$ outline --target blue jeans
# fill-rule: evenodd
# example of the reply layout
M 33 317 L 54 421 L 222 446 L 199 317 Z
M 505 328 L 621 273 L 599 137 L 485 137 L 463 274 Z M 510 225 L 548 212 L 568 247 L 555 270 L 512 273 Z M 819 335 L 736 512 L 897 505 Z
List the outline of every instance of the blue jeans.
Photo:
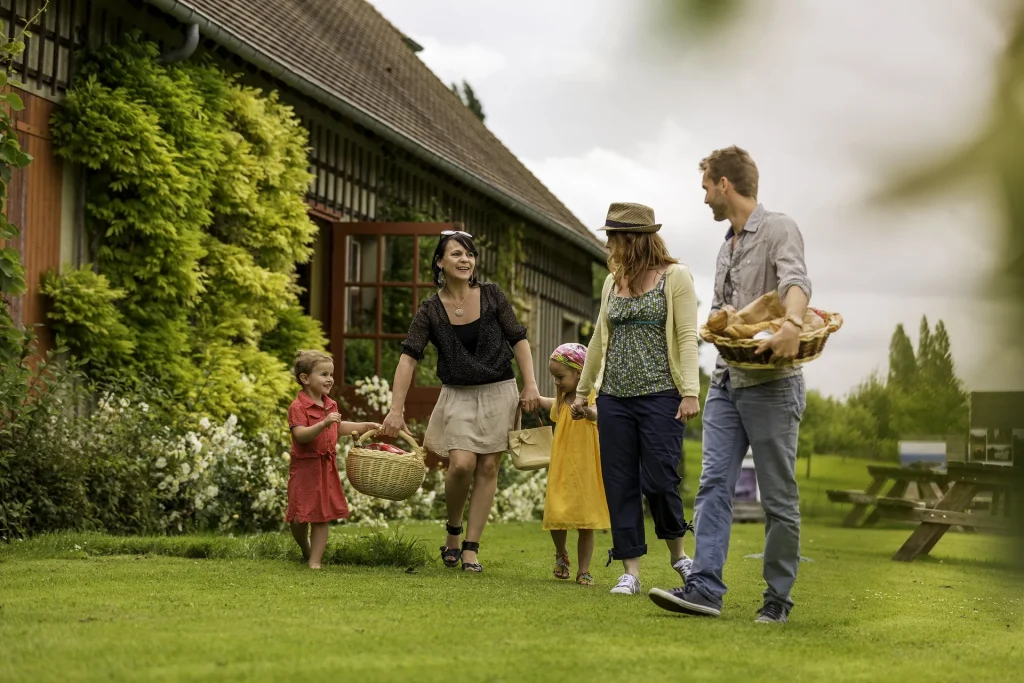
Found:
M 789 609 L 793 605 L 790 595 L 797 573 L 800 555 L 800 524 L 799 495 L 795 474 L 799 426 L 806 403 L 803 376 L 795 376 L 735 390 L 727 374 L 721 385 L 711 385 L 703 413 L 703 468 L 695 504 L 695 553 L 693 571 L 689 580 L 702 594 L 720 600 L 727 590 L 722 575 L 728 552 L 732 522 L 732 498 L 743 460 L 749 446 L 752 451 L 766 525 L 763 577 L 767 585 L 764 595 L 766 600 L 779 602 Z

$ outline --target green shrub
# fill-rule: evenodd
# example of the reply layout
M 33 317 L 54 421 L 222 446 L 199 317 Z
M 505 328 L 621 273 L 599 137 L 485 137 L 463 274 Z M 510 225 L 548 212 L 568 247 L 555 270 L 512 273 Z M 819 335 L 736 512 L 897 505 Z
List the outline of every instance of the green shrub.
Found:
M 209 535 L 122 537 L 93 533 L 60 533 L 42 535 L 27 542 L 0 548 L 0 560 L 5 553 L 39 558 L 135 555 L 156 555 L 197 559 L 301 560 L 300 550 L 289 534 L 268 533 L 235 537 Z M 410 568 L 424 566 L 432 559 L 420 539 L 410 539 L 399 533 L 384 534 L 377 531 L 361 536 L 333 535 L 329 541 L 322 564 Z
M 258 433 L 270 415 L 283 415 L 296 390 L 287 368 L 299 348 L 325 348 L 324 331 L 299 308 L 295 265 L 309 260 L 317 226 L 308 218 L 305 197 L 309 181 L 306 134 L 291 110 L 276 97 L 242 85 L 236 79 L 201 59 L 170 65 L 159 63 L 157 46 L 131 34 L 119 44 L 104 45 L 84 55 L 64 103 L 54 115 L 52 130 L 58 155 L 86 167 L 86 227 L 99 246 L 95 255 L 99 277 L 86 270 L 67 269 L 47 277 L 46 292 L 52 299 L 51 321 L 76 357 L 90 361 L 84 370 L 93 381 L 138 385 L 142 375 L 167 405 L 222 422 L 234 414 L 246 433 Z
M 80 395 L 75 387 L 80 377 L 74 369 L 62 369 L 55 361 L 53 352 L 33 363 L 24 353 L 22 360 L 0 364 L 0 457 L 0 538 L 5 539 L 24 536 L 40 530 L 82 528 L 81 513 L 89 504 L 85 483 L 86 464 L 68 445 L 75 433 L 61 417 L 75 407 Z

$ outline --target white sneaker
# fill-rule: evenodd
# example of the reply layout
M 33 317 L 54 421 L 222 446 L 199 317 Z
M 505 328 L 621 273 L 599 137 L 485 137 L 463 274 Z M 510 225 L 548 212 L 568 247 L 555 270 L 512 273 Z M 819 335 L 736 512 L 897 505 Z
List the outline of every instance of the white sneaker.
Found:
M 610 590 L 611 594 L 635 595 L 641 593 L 641 585 L 638 578 L 629 574 L 625 574 L 620 577 L 617 584 Z
M 675 570 L 680 576 L 685 584 L 689 579 L 692 570 L 693 560 L 684 554 L 683 557 L 672 565 Z

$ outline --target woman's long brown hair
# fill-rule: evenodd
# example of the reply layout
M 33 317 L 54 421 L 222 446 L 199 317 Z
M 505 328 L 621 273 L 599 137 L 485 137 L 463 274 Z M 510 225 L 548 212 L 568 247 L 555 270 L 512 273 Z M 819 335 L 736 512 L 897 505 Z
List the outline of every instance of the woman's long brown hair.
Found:
M 644 277 L 647 271 L 659 269 L 679 262 L 670 255 L 664 242 L 660 236 L 655 233 L 609 232 L 607 244 L 609 248 L 608 267 L 613 276 L 616 286 L 621 288 L 623 281 L 628 282 L 628 289 L 631 296 L 637 296 L 643 293 Z

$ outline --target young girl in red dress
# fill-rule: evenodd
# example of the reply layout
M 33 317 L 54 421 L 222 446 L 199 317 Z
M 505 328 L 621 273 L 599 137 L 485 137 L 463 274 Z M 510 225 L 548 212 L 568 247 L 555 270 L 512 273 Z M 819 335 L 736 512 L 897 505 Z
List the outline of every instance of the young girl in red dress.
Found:
M 337 404 L 327 395 L 333 385 L 334 364 L 330 356 L 320 351 L 301 351 L 295 360 L 294 375 L 303 389 L 289 408 L 288 421 L 292 439 L 286 519 L 310 569 L 319 569 L 329 534 L 328 522 L 349 517 L 349 513 L 336 462 L 336 448 L 339 432 L 349 434 L 379 428 L 377 423 L 342 421 Z

